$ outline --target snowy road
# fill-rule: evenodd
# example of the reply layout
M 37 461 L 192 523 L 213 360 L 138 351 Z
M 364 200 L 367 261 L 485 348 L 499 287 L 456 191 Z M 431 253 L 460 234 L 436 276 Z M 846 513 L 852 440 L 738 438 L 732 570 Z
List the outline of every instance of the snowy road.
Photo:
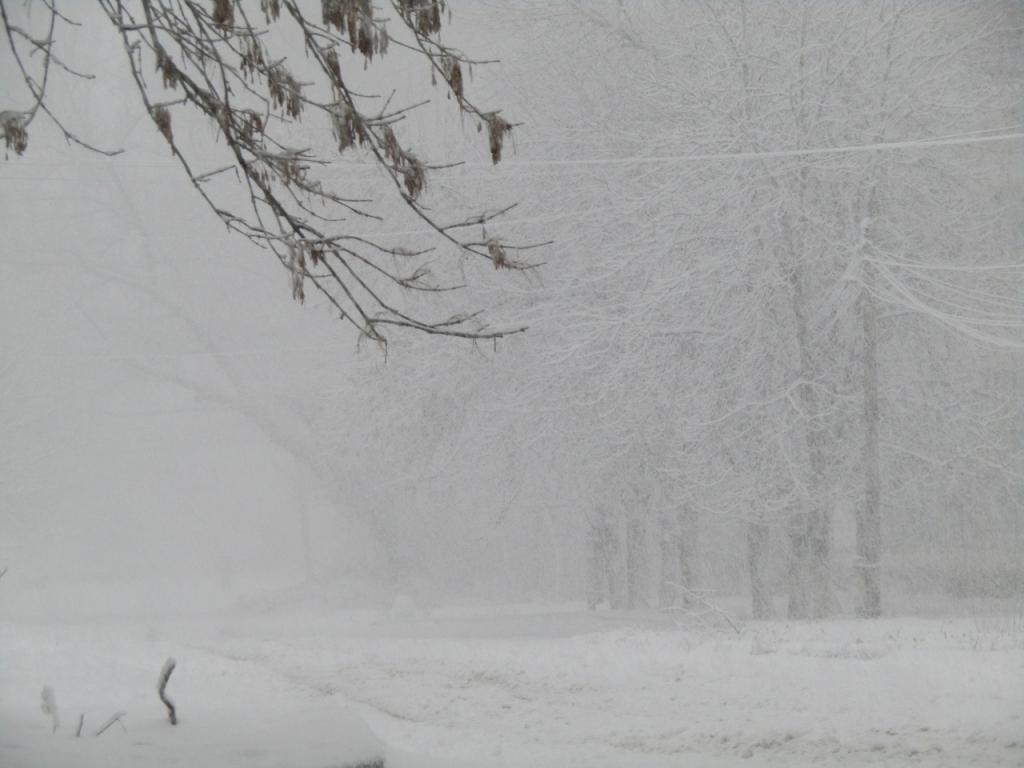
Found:
M 1024 636 L 997 622 L 890 620 L 865 625 L 852 622 L 751 627 L 742 634 L 623 625 L 594 631 L 611 617 L 568 615 L 463 617 L 378 624 L 372 636 L 332 634 L 225 643 L 241 653 L 253 652 L 288 678 L 359 703 L 369 721 L 388 743 L 470 761 L 486 756 L 500 764 L 649 766 L 747 762 L 836 764 L 1019 765 L 1024 759 Z
M 50 627 L 2 625 L 0 648 L 5 663 L 0 680 L 0 764 L 15 765 L 24 740 L 10 737 L 13 724 L 51 736 L 37 704 L 41 684 L 52 684 L 71 712 L 91 706 L 90 722 L 113 709 L 128 710 L 128 732 L 103 736 L 112 751 L 146 726 L 167 734 L 151 684 L 164 654 L 175 654 L 181 667 L 172 685 L 186 724 L 235 714 L 243 724 L 255 710 L 283 720 L 282 732 L 309 741 L 311 732 L 329 731 L 336 712 L 355 710 L 387 745 L 389 765 L 598 766 L 728 766 L 837 765 L 1015 766 L 1024 764 L 1024 629 L 1016 617 L 958 620 L 889 619 L 872 623 L 768 624 L 744 627 L 742 633 L 676 627 L 671 617 L 549 612 L 462 612 L 404 621 L 355 614 L 305 620 L 302 616 L 265 615 L 224 626 L 204 622 L 142 629 L 87 626 Z

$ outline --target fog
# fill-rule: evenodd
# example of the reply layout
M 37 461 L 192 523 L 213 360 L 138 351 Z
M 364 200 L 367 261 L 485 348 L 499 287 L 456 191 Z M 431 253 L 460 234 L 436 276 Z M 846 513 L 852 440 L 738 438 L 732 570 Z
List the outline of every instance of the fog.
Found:
M 711 731 L 743 719 L 731 710 L 677 743 L 655 739 L 657 702 L 640 685 L 695 666 L 704 641 L 742 643 L 745 664 L 786 656 L 779 682 L 817 679 L 796 657 L 877 658 L 911 692 L 924 677 L 900 632 L 943 654 L 956 633 L 979 681 L 978 724 L 942 704 L 968 690 L 955 679 L 900 709 L 884 753 L 895 765 L 913 762 L 912 728 L 936 731 L 931 763 L 1013 764 L 1023 753 L 1010 734 L 1024 712 L 1021 677 L 1024 523 L 1024 16 L 1020 3 L 503 3 L 454 1 L 440 38 L 484 63 L 466 68 L 466 96 L 516 124 L 493 165 L 484 124 L 448 94 L 421 55 L 396 44 L 366 67 L 357 52 L 342 60 L 357 92 L 391 94 L 395 106 L 430 100 L 394 125 L 420 158 L 443 169 L 428 171 L 423 209 L 442 223 L 515 207 L 464 232 L 482 248 L 499 237 L 526 269 L 497 269 L 426 227 L 365 147 L 340 151 L 322 114 L 281 122 L 278 134 L 331 160 L 313 171 L 352 199 L 371 200 L 379 220 L 347 214 L 327 230 L 411 251 L 451 293 L 385 293 L 405 312 L 432 320 L 480 311 L 475 341 L 385 326 L 386 343 L 338 318 L 350 296 L 335 285 L 293 301 L 295 276 L 267 249 L 230 230 L 196 191 L 202 187 L 232 210 L 248 210 L 238 169 L 194 185 L 145 111 L 120 38 L 100 6 L 65 3 L 80 28 L 57 25 L 59 60 L 95 78 L 83 81 L 53 67 L 45 101 L 78 140 L 122 152 L 110 158 L 74 144 L 40 112 L 23 155 L 8 147 L 0 166 L 0 642 L 0 717 L 5 739 L 21 721 L 21 686 L 55 684 L 45 632 L 89 650 L 110 626 L 180 656 L 184 646 L 267 660 L 293 684 L 336 664 L 333 701 L 345 699 L 392 749 L 387 764 L 462 764 L 685 765 L 763 756 L 766 765 L 821 758 L 825 736 L 783 715 L 718 747 Z M 628 690 L 636 726 L 605 745 L 598 714 L 568 713 L 569 738 L 518 721 L 475 722 L 475 732 L 400 708 L 437 692 L 423 681 L 389 690 L 392 677 L 456 663 L 445 646 L 411 652 L 405 638 L 552 637 L 562 644 L 534 651 L 584 686 L 606 671 Z M 198 175 L 235 162 L 213 120 L 174 106 L 174 138 Z M 28 109 L 33 99 L 7 44 L 0 53 L 0 111 Z M 0 756 L 42 766 L 128 759 L 124 755 L 17 751 L 10 738 Z M 311 58 L 282 15 L 265 40 L 310 80 Z M 844 734 L 838 765 L 866 761 L 871 742 L 838 710 L 825 718 Z M 12 28 L 45 36 L 49 15 L 44 3 L 4 3 Z M 504 675 L 525 660 L 506 646 L 468 654 L 480 675 Z M 363 637 L 351 669 L 327 636 Z M 500 686 L 542 703 L 547 683 L 519 680 Z M 851 696 L 874 690 L 849 670 Z M 171 626 L 204 626 L 187 642 Z M 987 746 L 962 747 L 973 727 Z

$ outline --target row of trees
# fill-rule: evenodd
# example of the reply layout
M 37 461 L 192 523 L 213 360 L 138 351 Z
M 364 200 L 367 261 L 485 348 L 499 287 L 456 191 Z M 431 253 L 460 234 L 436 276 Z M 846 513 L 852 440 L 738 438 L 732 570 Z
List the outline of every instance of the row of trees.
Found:
M 655 3 L 636 9 L 573 5 L 531 41 L 536 63 L 505 62 L 522 80 L 572 84 L 548 90 L 529 116 L 540 156 L 568 160 L 525 162 L 507 174 L 507 184 L 543 183 L 557 189 L 566 218 L 549 221 L 563 258 L 526 299 L 533 339 L 508 345 L 487 367 L 482 401 L 468 403 L 479 419 L 466 430 L 515 447 L 519 472 L 497 478 L 520 486 L 518 523 L 536 526 L 556 584 L 570 561 L 586 576 L 573 584 L 620 605 L 636 605 L 710 588 L 749 590 L 755 617 L 777 614 L 772 596 L 782 593 L 789 617 L 820 617 L 842 609 L 873 617 L 882 611 L 882 581 L 913 588 L 958 588 L 957 566 L 928 574 L 943 552 L 966 551 L 979 581 L 1004 577 L 983 571 L 993 530 L 1013 530 L 1022 492 L 1020 379 L 1022 334 L 1019 131 L 1014 130 L 1020 11 L 1005 5 L 967 6 L 874 2 L 831 9 L 812 3 L 678 5 Z M 582 112 L 595 128 L 564 130 Z M 962 542 L 947 534 L 963 508 Z M 572 69 L 588 73 L 582 80 L 556 54 L 573 49 Z M 529 17 L 508 12 L 507 30 Z M 1010 550 L 1005 544 L 993 553 L 1007 564 Z

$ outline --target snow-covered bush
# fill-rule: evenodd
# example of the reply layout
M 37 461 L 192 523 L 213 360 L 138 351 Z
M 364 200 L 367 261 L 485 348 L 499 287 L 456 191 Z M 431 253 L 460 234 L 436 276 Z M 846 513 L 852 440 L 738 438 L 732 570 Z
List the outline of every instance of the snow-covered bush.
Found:
M 59 726 L 59 715 L 54 690 L 50 685 L 45 685 L 42 690 L 41 695 L 41 709 L 43 713 L 51 718 L 53 731 L 55 733 Z

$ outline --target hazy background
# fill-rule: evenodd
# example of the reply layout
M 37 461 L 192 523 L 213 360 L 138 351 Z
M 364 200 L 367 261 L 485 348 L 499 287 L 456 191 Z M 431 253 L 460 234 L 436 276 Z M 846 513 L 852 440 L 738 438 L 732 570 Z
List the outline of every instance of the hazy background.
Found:
M 2 597 L 9 612 L 69 615 L 203 610 L 271 593 L 297 601 L 305 583 L 343 603 L 380 605 L 405 592 L 428 604 L 448 598 L 583 600 L 595 510 L 604 504 L 619 532 L 634 518 L 643 520 L 642 592 L 654 603 L 665 562 L 665 523 L 684 513 L 703 589 L 745 596 L 749 525 L 768 526 L 771 591 L 784 594 L 787 517 L 796 502 L 794 437 L 800 416 L 786 405 L 790 327 L 777 310 L 783 284 L 765 263 L 764 235 L 739 231 L 766 209 L 744 164 L 627 161 L 632 159 L 744 150 L 727 120 L 735 92 L 700 6 L 674 3 L 500 3 L 457 1 L 445 39 L 500 64 L 474 70 L 473 98 L 524 122 L 503 165 L 491 168 L 485 142 L 430 82 L 426 66 L 395 50 L 375 76 L 399 82 L 408 101 L 425 87 L 435 100 L 402 130 L 433 161 L 467 157 L 470 165 L 434 176 L 429 191 L 438 206 L 520 205 L 493 229 L 512 239 L 554 239 L 536 272 L 497 275 L 486 263 L 448 266 L 473 287 L 450 300 L 461 309 L 485 308 L 495 326 L 526 322 L 530 332 L 495 345 L 398 335 L 385 352 L 355 338 L 318 297 L 301 306 L 290 300 L 287 275 L 272 258 L 227 233 L 190 187 L 137 101 L 119 43 L 92 4 L 74 4 L 85 28 L 61 41 L 62 56 L 97 80 L 54 82 L 51 102 L 83 138 L 127 151 L 110 160 L 67 145 L 41 117 L 33 125 L 27 154 L 0 162 L 0 567 L 9 566 Z M 897 257 L 971 269 L 900 273 L 876 292 L 885 321 L 879 335 L 885 599 L 900 595 L 1019 596 L 1024 542 L 1024 151 L 1019 140 L 885 154 L 893 199 L 887 237 Z M 1017 127 L 1024 123 L 1024 22 L 1018 2 L 925 8 L 910 23 L 916 41 L 929 29 L 944 43 L 976 24 L 983 32 L 966 52 L 902 70 L 898 61 L 895 99 L 917 107 L 887 126 L 886 142 Z M 832 514 L 834 570 L 841 610 L 852 610 L 854 511 L 862 501 L 858 326 L 842 278 L 851 258 L 837 229 L 814 233 L 839 253 L 813 262 L 821 379 L 829 394 L 830 464 L 819 471 L 819 495 Z M 861 73 L 829 88 L 829 127 L 800 134 L 774 122 L 771 90 L 753 104 L 762 111 L 760 149 L 869 144 L 874 127 L 854 124 L 875 89 L 869 55 Z M 837 200 L 833 215 L 865 172 L 861 155 L 810 163 Z M 358 195 L 389 195 L 382 178 L 348 154 L 333 174 Z M 21 105 L 25 96 L 6 48 L 0 56 L 0 107 Z M 175 132 L 200 153 L 216 135 L 211 126 L 181 122 Z M 785 61 L 785 33 L 758 26 L 764 58 Z M 397 208 L 384 229 L 415 245 L 419 236 Z

